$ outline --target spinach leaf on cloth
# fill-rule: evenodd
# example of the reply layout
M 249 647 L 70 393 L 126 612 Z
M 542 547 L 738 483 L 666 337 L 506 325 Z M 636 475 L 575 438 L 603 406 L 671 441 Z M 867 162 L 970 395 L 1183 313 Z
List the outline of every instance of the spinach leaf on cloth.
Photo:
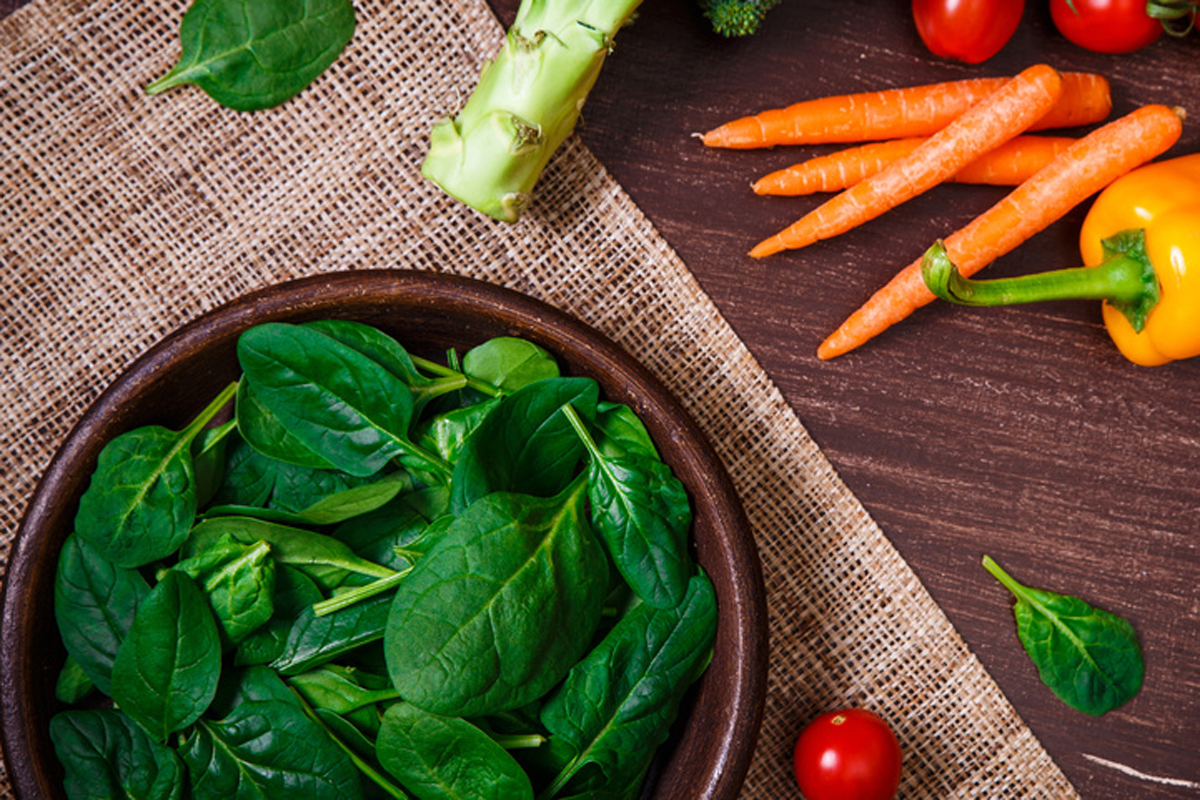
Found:
M 262 2 L 258 0 L 196 0 L 184 15 L 180 27 L 181 55 L 175 67 L 145 88 L 151 96 L 183 84 L 194 84 L 222 105 L 242 112 L 277 106 L 303 90 L 337 59 L 355 31 L 355 12 L 350 0 L 288 0 L 284 2 Z

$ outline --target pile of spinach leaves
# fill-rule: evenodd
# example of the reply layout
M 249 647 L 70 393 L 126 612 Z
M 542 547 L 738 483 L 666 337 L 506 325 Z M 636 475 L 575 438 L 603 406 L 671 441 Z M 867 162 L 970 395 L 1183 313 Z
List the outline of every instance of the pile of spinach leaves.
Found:
M 209 798 L 619 798 L 635 798 L 658 745 L 666 738 L 685 691 L 710 660 L 717 615 L 714 588 L 687 551 L 691 512 L 687 495 L 630 407 L 604 401 L 592 379 L 563 376 L 550 353 L 521 338 L 496 338 L 444 363 L 418 358 L 380 330 L 347 320 L 295 324 L 269 323 L 247 330 L 237 343 L 242 375 L 180 432 L 150 425 L 124 434 L 105 445 L 58 564 L 54 609 L 68 658 L 58 680 L 57 697 L 72 707 L 54 716 L 50 729 L 70 797 Z

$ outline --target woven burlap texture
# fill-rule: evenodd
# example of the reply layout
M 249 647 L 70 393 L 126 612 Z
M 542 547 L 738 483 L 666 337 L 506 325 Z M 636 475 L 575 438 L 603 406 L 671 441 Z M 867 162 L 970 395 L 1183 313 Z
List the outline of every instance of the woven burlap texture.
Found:
M 441 195 L 417 174 L 431 121 L 457 103 L 501 41 L 502 29 L 483 0 L 422 0 L 416 3 L 360 2 L 357 34 L 339 61 L 309 89 L 279 109 L 252 114 L 228 112 L 192 88 L 149 99 L 141 89 L 176 60 L 182 2 L 34 2 L 0 23 L 0 282 L 0 536 L 6 557 L 25 503 L 58 443 L 104 386 L 166 332 L 242 293 L 279 281 L 322 272 L 385 267 L 457 272 L 520 290 L 569 311 L 617 340 L 662 379 L 706 430 L 731 474 L 755 531 L 768 589 L 771 654 L 765 720 L 743 797 L 774 799 L 797 796 L 790 772 L 790 747 L 802 723 L 820 711 L 849 703 L 875 708 L 893 722 L 906 752 L 903 797 L 1073 797 L 1074 791 L 900 557 L 836 475 L 777 391 L 682 263 L 603 168 L 575 138 L 567 142 L 540 183 L 535 208 L 515 227 L 492 222 Z M 0 799 L 12 794 L 0 777 Z

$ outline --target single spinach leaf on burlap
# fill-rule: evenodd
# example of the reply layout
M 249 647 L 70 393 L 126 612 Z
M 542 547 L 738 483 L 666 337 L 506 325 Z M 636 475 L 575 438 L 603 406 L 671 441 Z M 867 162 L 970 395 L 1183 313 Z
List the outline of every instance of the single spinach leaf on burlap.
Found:
M 390 706 L 384 715 L 377 741 L 378 758 L 383 767 L 411 792 L 424 800 L 533 800 L 533 790 L 529 778 L 512 756 L 480 729 L 463 719 L 432 714 L 404 701 Z
M 75 521 L 75 531 L 115 565 L 126 567 L 139 567 L 172 554 L 186 538 L 194 520 L 197 507 L 196 483 L 191 451 L 192 442 L 205 426 L 232 399 L 236 387 L 234 383 L 224 390 L 180 432 L 172 431 L 160 426 L 145 426 L 121 434 L 105 445 L 100 454 L 88 488 L 81 497 Z
M 677 605 L 683 598 L 695 568 L 687 548 L 687 536 L 691 520 L 691 510 L 685 488 L 664 462 L 641 455 L 608 456 L 601 452 L 586 425 L 569 404 L 563 409 L 588 452 L 588 492 L 591 520 L 622 576 L 641 600 L 657 608 L 667 608 Z
M 152 740 L 144 730 L 121 711 L 111 709 L 66 710 L 54 716 L 50 723 L 50 734 L 58 758 L 64 769 L 63 788 L 72 800 L 87 798 L 127 798 L 131 800 L 177 800 L 183 796 L 186 778 L 183 764 L 171 749 Z
M 553 737 L 566 742 L 576 755 L 558 775 L 544 795 L 551 796 L 565 788 L 582 768 L 593 763 L 603 774 L 603 785 L 610 791 L 623 791 L 641 779 L 658 745 L 665 740 L 687 687 L 699 676 L 709 661 L 717 620 L 716 596 L 709 579 L 702 572 L 691 579 L 683 603 L 672 609 L 656 609 L 641 603 L 621 619 L 596 647 L 574 666 L 561 686 L 549 698 L 541 711 L 541 721 Z
M 409 438 L 408 428 L 413 414 L 413 396 L 404 382 L 374 360 L 314 329 L 299 325 L 268 323 L 247 330 L 238 338 L 237 353 L 246 381 L 251 384 L 258 404 L 280 421 L 294 437 L 338 469 L 360 477 L 370 477 L 384 468 L 394 457 L 410 468 L 448 478 L 451 468 L 441 458 L 415 445 Z
M 236 110 L 249 111 L 277 106 L 303 90 L 335 61 L 353 35 L 355 27 L 354 8 L 349 0 L 292 0 L 288 2 L 257 2 L 253 0 L 195 0 L 182 19 L 180 28 L 181 54 L 178 63 L 166 74 L 146 87 L 146 92 L 153 95 L 183 84 L 195 84 L 220 104 Z
M 115 566 L 78 535 L 72 534 L 65 541 L 58 560 L 54 594 L 55 600 L 55 615 L 61 638 L 68 653 L 102 693 L 109 694 L 113 662 L 140 605 L 152 589 L 138 571 Z
M 598 625 L 608 584 L 607 558 L 586 522 L 583 476 L 554 498 L 495 492 L 477 501 L 452 522 L 397 589 L 385 632 L 384 650 L 392 682 L 405 699 L 429 711 L 454 716 L 476 716 L 519 707 L 541 695 L 562 678 L 587 647 Z
M 158 741 L 165 741 L 167 735 L 191 724 L 206 710 L 216 693 L 221 667 L 221 648 L 216 623 L 203 594 L 192 580 L 180 572 L 168 571 L 141 604 L 113 663 L 111 694 L 114 702 Z
M 1114 614 L 1091 606 L 1078 598 L 1023 586 L 1008 575 L 990 557 L 984 556 L 984 565 L 1016 598 L 1014 610 L 1020 640 L 1039 671 L 1041 679 L 1059 699 L 1071 707 L 1096 717 L 1123 704 L 1137 694 L 1144 678 L 1144 662 L 1136 631 L 1128 621 Z
M 599 395 L 598 383 L 589 378 L 550 378 L 527 386 L 507 396 L 485 416 L 466 441 L 454 466 L 450 507 L 457 514 L 483 496 L 499 491 L 549 497 L 561 492 L 575 477 L 584 448 L 561 409 L 569 402 L 584 419 L 593 419 Z
M 514 337 L 495 337 L 471 349 L 463 356 L 461 364 L 463 371 L 467 376 L 491 385 L 502 393 L 509 394 L 542 379 L 559 377 L 560 369 L 552 354 L 530 341 Z
M 323 727 L 308 715 L 300 701 L 269 668 L 255 667 L 245 671 L 233 693 L 230 709 L 219 719 L 201 718 L 178 750 L 189 771 L 193 800 L 296 800 L 300 798 L 337 798 L 341 800 L 362 800 L 362 784 L 351 758 L 327 735 Z

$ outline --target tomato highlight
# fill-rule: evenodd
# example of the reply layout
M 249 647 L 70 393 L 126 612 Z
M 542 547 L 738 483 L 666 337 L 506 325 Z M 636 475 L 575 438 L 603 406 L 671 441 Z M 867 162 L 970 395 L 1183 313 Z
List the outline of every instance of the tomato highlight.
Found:
M 1158 39 L 1163 31 L 1162 22 L 1146 14 L 1146 0 L 1050 0 L 1051 17 L 1059 32 L 1072 43 L 1091 51 L 1109 54 L 1121 54 L 1133 52 L 1149 45 Z

